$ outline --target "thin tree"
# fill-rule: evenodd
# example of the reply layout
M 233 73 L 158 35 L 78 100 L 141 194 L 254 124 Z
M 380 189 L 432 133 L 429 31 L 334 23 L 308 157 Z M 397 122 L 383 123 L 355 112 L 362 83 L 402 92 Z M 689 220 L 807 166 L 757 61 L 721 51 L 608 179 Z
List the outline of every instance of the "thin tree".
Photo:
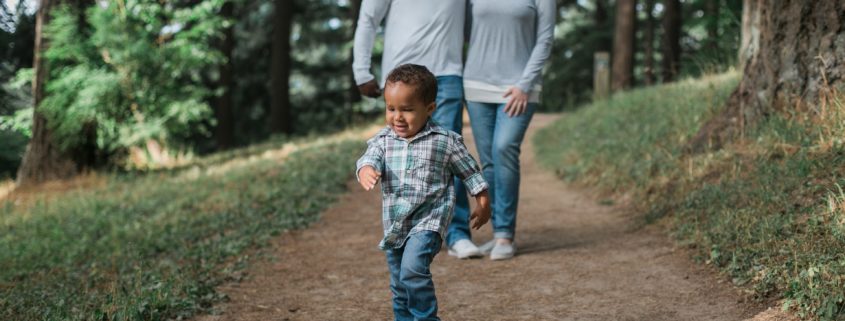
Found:
M 611 73 L 612 83 L 611 89 L 615 92 L 630 88 L 633 84 L 634 41 L 635 33 L 636 9 L 636 0 L 618 0 L 616 4 L 616 13 Z
M 291 47 L 290 42 L 292 26 L 293 8 L 292 0 L 275 0 L 275 9 L 272 40 L 271 71 L 271 90 L 270 130 L 274 133 L 291 133 L 293 129 L 292 115 L 291 111 L 289 86 L 290 70 L 290 55 Z
M 35 43 L 33 66 L 35 73 L 33 84 L 33 116 L 32 137 L 28 144 L 17 174 L 17 186 L 35 185 L 49 180 L 66 179 L 77 175 L 86 168 L 90 160 L 84 152 L 63 150 L 53 138 L 52 131 L 46 117 L 40 112 L 39 107 L 45 96 L 45 88 L 49 73 L 47 64 L 43 56 L 49 45 L 49 41 L 44 33 L 44 28 L 49 24 L 52 10 L 60 5 L 67 4 L 82 8 L 90 3 L 85 0 L 41 0 L 36 14 Z
M 594 25 L 597 30 L 608 30 L 608 5 L 607 0 L 595 0 L 595 10 L 593 15 Z M 612 48 L 612 39 L 601 39 L 596 47 L 596 51 L 602 51 L 609 52 Z M 559 3 L 558 8 L 563 7 Z
M 215 116 L 217 123 L 215 130 L 215 137 L 218 148 L 223 149 L 232 147 L 234 143 L 234 122 L 233 99 L 232 93 L 234 89 L 234 65 L 233 52 L 235 45 L 234 25 L 230 24 L 224 31 L 224 37 L 220 46 L 221 51 L 226 58 L 226 62 L 219 67 L 220 76 L 219 80 L 218 87 L 224 89 L 223 94 L 217 98 L 217 102 L 215 110 Z M 233 1 L 228 1 L 222 6 L 221 15 L 232 22 L 235 16 L 234 10 L 235 5 Z
M 717 53 L 719 48 L 718 43 L 719 17 L 720 12 L 719 7 L 719 0 L 706 0 L 704 11 L 705 11 L 707 35 L 706 47 L 713 53 Z
M 680 41 L 682 23 L 681 12 L 681 5 L 680 0 L 665 0 L 662 22 L 663 31 L 662 52 L 662 78 L 664 83 L 674 81 L 677 76 L 679 71 L 681 50 Z
M 352 69 L 348 67 L 347 77 L 349 84 L 347 91 L 347 99 L 348 109 L 347 124 L 351 123 L 354 115 L 353 104 L 362 100 L 362 97 L 358 88 Z M 349 7 L 348 16 L 352 23 L 349 34 L 348 35 L 349 39 L 353 39 L 355 30 L 357 29 L 357 23 L 359 15 L 361 0 L 351 0 L 349 3 Z M 347 66 L 352 66 L 354 49 L 350 48 L 347 62 Z
M 643 39 L 644 45 L 643 51 L 644 57 L 644 84 L 647 86 L 653 85 L 655 81 L 654 72 L 654 43 L 655 21 L 653 13 L 654 7 L 654 0 L 645 0 L 645 4 L 644 8 L 646 16 L 645 23 L 645 27 Z
M 743 16 L 756 17 L 752 29 L 759 29 L 759 38 L 744 66 L 743 78 L 728 100 L 725 109 L 707 122 L 692 141 L 690 146 L 694 152 L 719 147 L 726 141 L 738 136 L 746 128 L 778 110 L 788 110 L 792 113 L 805 113 L 816 109 L 803 107 L 817 104 L 830 92 L 830 88 L 835 88 L 845 83 L 845 41 L 845 31 L 842 27 L 845 16 L 845 2 L 837 0 L 804 1 L 754 0 L 752 5 L 743 9 L 753 11 Z M 826 117 L 820 109 L 815 116 Z

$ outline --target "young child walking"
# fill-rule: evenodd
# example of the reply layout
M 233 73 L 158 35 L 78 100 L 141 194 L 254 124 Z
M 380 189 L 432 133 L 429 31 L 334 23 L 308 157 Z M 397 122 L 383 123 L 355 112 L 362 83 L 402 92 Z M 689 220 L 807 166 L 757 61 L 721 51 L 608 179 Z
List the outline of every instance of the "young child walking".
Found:
M 404 64 L 392 70 L 387 77 L 384 90 L 386 127 L 369 140 L 367 150 L 357 162 L 357 179 L 364 189 L 371 190 L 380 182 L 383 200 L 382 218 L 384 234 L 379 246 L 386 254 L 390 277 L 394 315 L 396 320 L 440 320 L 437 316 L 438 307 L 429 265 L 440 249 L 442 240 L 452 216 L 456 197 L 453 176 L 459 177 L 476 200 L 477 205 L 470 218 L 474 229 L 478 229 L 488 221 L 491 215 L 487 186 L 477 162 L 469 153 L 460 136 L 435 124 L 430 118 L 436 106 L 437 83 L 433 74 L 422 65 Z

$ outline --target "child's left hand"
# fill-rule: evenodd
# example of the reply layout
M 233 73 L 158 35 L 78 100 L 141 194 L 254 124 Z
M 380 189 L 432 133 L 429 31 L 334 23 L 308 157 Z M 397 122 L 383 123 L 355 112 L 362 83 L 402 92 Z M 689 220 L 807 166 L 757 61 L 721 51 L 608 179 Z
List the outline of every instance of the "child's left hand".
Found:
M 470 217 L 470 221 L 472 222 L 472 228 L 477 230 L 478 229 L 488 222 L 491 216 L 491 212 L 489 196 L 487 189 L 475 196 L 477 204 L 476 208 L 472 213 Z

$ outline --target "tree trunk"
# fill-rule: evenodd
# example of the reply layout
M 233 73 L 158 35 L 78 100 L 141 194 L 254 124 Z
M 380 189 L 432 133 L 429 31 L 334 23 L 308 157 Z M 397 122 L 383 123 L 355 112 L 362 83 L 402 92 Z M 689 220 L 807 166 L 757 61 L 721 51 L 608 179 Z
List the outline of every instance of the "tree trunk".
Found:
M 35 35 L 35 42 L 33 66 L 35 73 L 35 78 L 33 82 L 33 95 L 34 99 L 32 137 L 27 147 L 17 174 L 17 186 L 24 186 L 33 185 L 52 180 L 70 178 L 80 173 L 84 168 L 85 164 L 77 163 L 70 151 L 62 150 L 52 136 L 52 132 L 46 118 L 39 110 L 40 103 L 44 100 L 45 86 L 49 72 L 43 54 L 49 45 L 49 40 L 44 37 L 43 29 L 49 23 L 51 9 L 61 4 L 70 1 L 52 0 L 41 0 L 36 16 Z
M 662 21 L 664 32 L 662 51 L 663 55 L 662 66 L 662 77 L 664 83 L 674 81 L 678 74 L 680 62 L 680 55 L 681 51 L 680 42 L 681 28 L 682 24 L 681 15 L 680 0 L 665 0 L 664 5 L 663 19 Z
M 349 87 L 347 90 L 348 110 L 347 125 L 351 124 L 353 120 L 354 114 L 353 104 L 362 100 L 362 97 L 359 90 L 351 67 L 353 62 L 354 57 L 353 54 L 354 48 L 349 48 L 349 55 L 347 63 L 348 68 L 347 77 L 349 83 Z M 350 40 L 354 38 L 354 33 L 357 28 L 358 15 L 359 15 L 361 0 L 350 0 L 349 17 L 352 22 L 350 32 L 348 35 Z
M 233 100 L 232 93 L 234 89 L 233 74 L 234 70 L 233 61 L 233 52 L 235 45 L 234 30 L 234 26 L 230 25 L 224 32 L 224 38 L 221 44 L 221 50 L 227 59 L 225 63 L 220 66 L 220 77 L 218 87 L 225 90 L 222 95 L 218 97 L 215 112 L 215 116 L 217 123 L 215 130 L 215 136 L 218 148 L 223 149 L 231 148 L 234 143 L 234 123 Z M 223 5 L 221 14 L 227 19 L 234 19 L 234 5 L 233 1 L 228 1 Z
M 706 18 L 707 39 L 706 44 L 707 49 L 712 53 L 717 53 L 719 48 L 718 47 L 718 33 L 719 11 L 719 0 L 706 0 L 704 9 Z
M 290 40 L 293 14 L 292 13 L 293 7 L 292 0 L 275 0 L 275 15 L 273 30 L 272 58 L 271 65 L 271 99 L 270 130 L 274 133 L 291 133 L 293 130 L 293 123 L 291 118 L 289 85 L 290 69 Z
M 644 85 L 649 86 L 654 84 L 654 41 L 655 21 L 653 13 L 654 5 L 654 0 L 645 0 L 645 8 L 646 18 L 644 36 Z
M 596 6 L 593 19 L 596 30 L 608 30 L 608 7 L 607 0 L 595 0 L 595 6 Z M 612 48 L 612 38 L 603 36 L 599 41 L 595 49 L 599 52 L 610 52 Z M 558 6 L 559 8 L 562 6 Z
M 743 133 L 744 129 L 775 111 L 806 112 L 811 109 L 803 107 L 819 103 L 820 94 L 832 87 L 841 86 L 845 75 L 845 3 L 839 0 L 810 1 L 792 0 L 755 0 L 753 16 L 758 16 L 759 45 L 745 65 L 743 78 L 737 88 L 728 99 L 726 108 L 703 126 L 691 143 L 692 151 L 701 151 L 708 148 L 718 148 L 727 141 Z
M 760 4 L 760 0 L 744 0 L 743 3 L 742 28 L 741 33 L 741 46 L 738 55 L 738 60 L 740 69 L 743 69 L 746 64 L 757 50 L 759 43 L 760 32 L 759 27 L 760 23 L 759 19 L 760 19 L 758 7 Z
M 636 19 L 635 0 L 618 0 L 617 3 L 614 38 L 612 62 L 612 90 L 615 92 L 630 88 L 633 84 L 634 37 L 635 35 L 635 21 Z

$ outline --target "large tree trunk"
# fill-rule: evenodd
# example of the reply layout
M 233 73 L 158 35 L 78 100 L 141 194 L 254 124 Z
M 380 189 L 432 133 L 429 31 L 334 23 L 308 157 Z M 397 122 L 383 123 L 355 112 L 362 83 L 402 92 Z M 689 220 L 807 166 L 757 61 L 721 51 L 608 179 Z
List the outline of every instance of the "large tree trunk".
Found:
M 233 52 L 235 45 L 234 30 L 234 26 L 230 25 L 224 32 L 224 38 L 220 48 L 228 61 L 220 66 L 220 77 L 218 87 L 225 89 L 222 95 L 218 97 L 215 112 L 215 116 L 217 123 L 215 130 L 215 136 L 218 148 L 223 149 L 232 148 L 234 141 L 234 123 L 233 100 L 232 93 L 234 89 L 233 74 L 234 65 Z M 227 19 L 234 19 L 234 1 L 228 1 L 223 5 L 221 14 Z
M 645 9 L 646 17 L 643 43 L 644 41 L 644 85 L 649 86 L 654 84 L 654 41 L 655 21 L 653 13 L 654 5 L 654 0 L 645 0 Z
M 630 88 L 633 84 L 634 37 L 635 35 L 635 23 L 636 19 L 635 0 L 618 0 L 617 3 L 614 38 L 612 62 L 612 90 L 615 92 Z
M 680 46 L 680 39 L 682 22 L 681 15 L 680 0 L 666 0 L 664 3 L 664 9 L 662 23 L 664 31 L 662 50 L 663 55 L 662 66 L 662 77 L 664 83 L 674 81 L 678 74 L 680 62 L 681 47 Z
M 742 28 L 741 33 L 741 46 L 738 55 L 738 60 L 740 69 L 743 69 L 746 64 L 757 50 L 759 43 L 760 32 L 759 28 L 760 24 L 760 10 L 756 7 L 760 4 L 760 0 L 744 0 L 743 3 Z
M 725 109 L 705 124 L 693 140 L 690 147 L 695 151 L 719 147 L 728 140 L 744 132 L 745 127 L 753 124 L 773 112 L 793 109 L 806 110 L 803 106 L 819 103 L 820 93 L 828 88 L 842 85 L 845 74 L 845 2 L 838 0 L 810 1 L 796 0 L 756 0 L 749 8 L 758 11 L 750 14 L 758 17 L 759 45 L 745 65 L 743 79 L 729 98 Z
M 293 12 L 292 0 L 275 0 L 275 13 L 274 17 L 272 55 L 271 68 L 271 102 L 270 125 L 271 132 L 276 133 L 291 133 L 293 130 L 293 123 L 291 118 L 289 85 L 290 69 L 290 51 L 291 49 L 290 42 Z
M 33 82 L 33 95 L 34 99 L 32 137 L 28 145 L 17 174 L 17 186 L 33 185 L 52 180 L 70 178 L 80 173 L 84 168 L 84 164 L 75 162 L 73 152 L 62 150 L 54 140 L 47 120 L 39 110 L 39 106 L 44 99 L 45 91 L 45 86 L 49 72 L 43 54 L 49 45 L 49 40 L 44 37 L 44 27 L 49 23 L 51 10 L 57 6 L 72 1 L 50 0 L 41 0 L 36 16 L 35 37 L 35 44 L 33 66 L 35 73 L 35 78 Z

